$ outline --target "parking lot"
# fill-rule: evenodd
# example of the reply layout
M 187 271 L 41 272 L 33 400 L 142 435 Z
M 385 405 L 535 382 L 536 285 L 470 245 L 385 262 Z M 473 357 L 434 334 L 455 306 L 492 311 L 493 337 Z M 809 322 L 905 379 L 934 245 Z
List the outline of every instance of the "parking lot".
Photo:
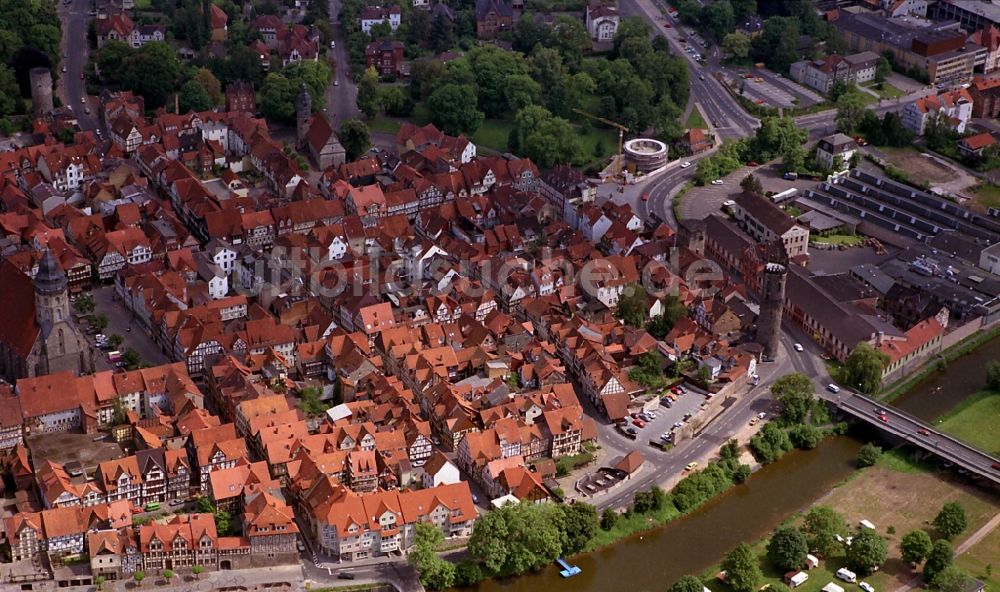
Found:
M 670 433 L 675 425 L 686 420 L 686 415 L 692 416 L 700 412 L 700 407 L 706 400 L 704 392 L 689 386 L 684 385 L 688 392 L 677 397 L 677 401 L 672 403 L 671 407 L 666 407 L 662 402 L 654 412 L 656 417 L 651 421 L 643 422 L 646 426 L 639 428 L 630 417 L 629 425 L 636 429 L 637 434 L 634 442 L 646 446 L 650 441 L 661 442 L 661 435 Z M 616 430 L 615 435 L 624 441 L 628 442 L 632 439 Z
M 754 174 L 760 181 L 765 192 L 779 193 L 795 187 L 801 195 L 805 189 L 815 187 L 818 182 L 802 178 L 792 181 L 782 178 L 780 161 L 775 163 L 756 167 L 744 166 L 722 179 L 722 185 L 707 185 L 691 189 L 684 197 L 679 209 L 680 217 L 684 219 L 703 219 L 712 214 L 721 211 L 724 202 L 731 200 L 741 193 L 740 182 L 749 174 Z
M 737 71 L 731 70 L 726 70 L 727 76 L 734 81 L 734 88 L 748 98 L 762 105 L 779 108 L 808 107 L 821 103 L 827 100 L 822 95 L 789 79 L 763 68 L 753 68 L 748 71 L 744 70 Z

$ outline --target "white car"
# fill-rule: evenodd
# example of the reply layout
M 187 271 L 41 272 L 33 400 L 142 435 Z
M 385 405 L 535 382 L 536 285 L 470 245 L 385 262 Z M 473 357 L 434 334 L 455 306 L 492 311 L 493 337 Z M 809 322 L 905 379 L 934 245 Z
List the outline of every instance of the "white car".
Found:
M 793 347 L 795 351 L 799 352 L 803 352 L 804 350 L 803 346 L 799 343 L 795 343 Z
M 722 185 L 725 183 L 720 179 L 716 179 L 711 182 L 712 185 Z
M 827 386 L 827 390 L 832 393 L 836 394 L 839 393 L 840 389 L 837 385 L 831 383 Z
M 723 202 L 722 206 L 725 207 L 730 208 L 735 206 L 736 202 L 733 200 L 727 200 Z
M 866 582 L 861 582 L 858 584 L 860 588 L 866 592 L 875 592 L 875 588 L 871 585 Z
M 680 165 L 682 169 L 683 168 L 687 168 L 691 166 L 691 163 L 687 161 L 685 161 Z

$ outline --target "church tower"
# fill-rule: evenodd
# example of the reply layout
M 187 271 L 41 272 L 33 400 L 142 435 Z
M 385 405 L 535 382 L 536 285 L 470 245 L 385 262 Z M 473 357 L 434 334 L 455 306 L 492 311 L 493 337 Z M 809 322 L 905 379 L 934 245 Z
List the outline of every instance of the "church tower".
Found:
M 46 249 L 39 263 L 38 271 L 34 279 L 35 303 L 35 314 L 38 325 L 44 328 L 50 327 L 55 323 L 70 319 L 68 292 L 68 280 L 60 265 L 50 251 Z
M 305 146 L 311 114 L 311 105 L 312 101 L 304 81 L 301 85 L 300 92 L 296 100 L 297 130 L 297 147 L 301 149 Z
M 33 375 L 50 374 L 66 371 L 79 375 L 94 371 L 93 352 L 83 335 L 75 324 L 71 315 L 68 291 L 68 279 L 60 264 L 47 248 L 40 262 L 33 283 L 35 295 L 35 318 L 40 330 L 39 334 L 40 344 L 38 358 L 31 366 L 34 370 Z

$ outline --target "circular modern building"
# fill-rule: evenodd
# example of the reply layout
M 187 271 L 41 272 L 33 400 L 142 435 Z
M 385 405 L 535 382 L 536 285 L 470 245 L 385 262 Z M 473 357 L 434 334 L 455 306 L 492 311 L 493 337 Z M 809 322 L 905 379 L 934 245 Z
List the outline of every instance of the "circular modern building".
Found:
M 635 138 L 624 143 L 623 150 L 626 164 L 634 165 L 636 172 L 649 172 L 665 166 L 668 160 L 668 148 L 665 143 L 651 138 Z

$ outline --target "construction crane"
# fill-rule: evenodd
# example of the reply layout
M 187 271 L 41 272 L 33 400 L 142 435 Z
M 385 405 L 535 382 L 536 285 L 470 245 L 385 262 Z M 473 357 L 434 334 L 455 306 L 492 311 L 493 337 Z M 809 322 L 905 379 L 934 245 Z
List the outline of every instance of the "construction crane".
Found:
M 618 145 L 617 156 L 615 160 L 614 175 L 617 179 L 621 175 L 622 161 L 623 141 L 624 133 L 628 131 L 628 128 L 620 124 L 602 117 L 598 116 L 577 108 L 571 110 L 584 116 L 595 120 L 607 125 L 618 129 Z

